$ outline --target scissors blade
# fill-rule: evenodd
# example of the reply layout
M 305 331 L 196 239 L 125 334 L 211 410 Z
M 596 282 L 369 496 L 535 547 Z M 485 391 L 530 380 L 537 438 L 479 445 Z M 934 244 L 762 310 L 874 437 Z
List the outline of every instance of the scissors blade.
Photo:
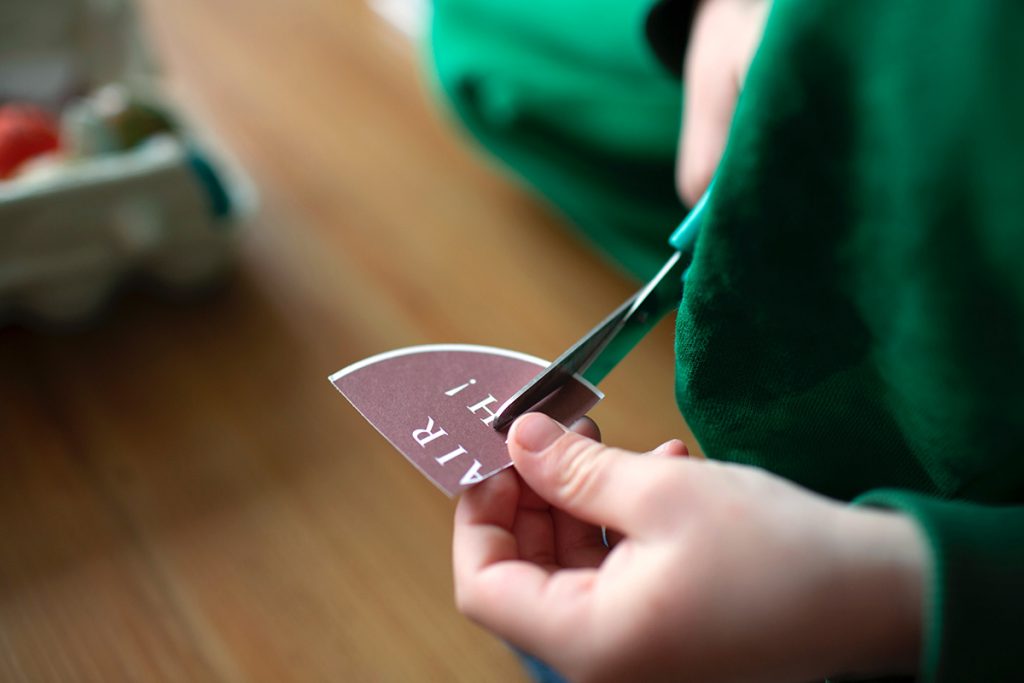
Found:
M 493 425 L 496 430 L 504 430 L 520 415 L 526 413 L 560 388 L 579 372 L 594 385 L 600 382 L 661 319 L 667 312 L 678 305 L 682 291 L 682 276 L 686 263 L 680 252 L 675 252 L 655 277 L 518 391 L 502 408 Z
M 612 337 L 594 356 L 582 372 L 584 378 L 595 385 L 601 382 L 626 356 L 661 320 L 666 314 L 677 309 L 681 300 L 685 271 L 689 260 L 677 251 L 665 264 L 659 272 L 637 295 L 633 309 L 617 332 Z

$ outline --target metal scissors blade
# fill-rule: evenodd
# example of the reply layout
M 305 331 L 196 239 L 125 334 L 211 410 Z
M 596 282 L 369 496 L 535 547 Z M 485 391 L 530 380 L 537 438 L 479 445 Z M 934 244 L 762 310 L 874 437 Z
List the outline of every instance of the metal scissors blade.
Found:
M 652 280 L 626 301 L 515 394 L 503 407 L 493 426 L 496 430 L 504 430 L 520 415 L 528 411 L 560 388 L 576 374 L 582 374 L 589 381 L 597 385 L 667 312 L 678 306 L 682 292 L 682 275 L 685 268 L 684 257 L 680 252 L 675 252 Z
M 647 284 L 530 381 L 504 404 L 493 424 L 493 428 L 500 431 L 506 429 L 519 416 L 529 411 L 561 388 L 576 374 L 582 374 L 584 378 L 594 384 L 599 383 L 660 320 L 665 314 L 678 306 L 682 296 L 684 276 L 690 262 L 697 236 L 702 226 L 704 212 L 711 192 L 709 188 L 669 238 L 669 244 L 677 250 Z

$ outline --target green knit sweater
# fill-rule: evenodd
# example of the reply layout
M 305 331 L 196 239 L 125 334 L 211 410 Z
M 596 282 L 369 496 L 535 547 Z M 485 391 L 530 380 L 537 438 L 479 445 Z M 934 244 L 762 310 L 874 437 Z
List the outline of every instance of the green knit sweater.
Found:
M 920 680 L 967 683 L 1024 680 L 1024 656 L 1015 649 L 1024 632 L 1024 225 L 1024 4 L 1017 0 L 776 0 L 737 111 L 677 320 L 677 397 L 683 414 L 709 457 L 761 466 L 835 498 L 901 509 L 918 521 L 930 542 L 933 561 Z M 679 83 L 656 59 L 643 29 L 654 0 L 436 0 L 430 53 L 440 91 L 471 134 L 564 212 L 577 227 L 638 277 L 646 277 L 666 256 L 664 241 L 683 211 L 673 195 L 673 164 L 679 117 Z M 674 34 L 656 19 L 648 30 L 661 41 Z

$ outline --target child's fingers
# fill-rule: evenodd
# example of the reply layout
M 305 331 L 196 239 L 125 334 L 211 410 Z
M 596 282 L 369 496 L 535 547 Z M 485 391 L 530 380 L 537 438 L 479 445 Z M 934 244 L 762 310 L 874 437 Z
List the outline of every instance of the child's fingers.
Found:
M 580 520 L 570 514 L 556 508 L 550 508 L 554 532 L 554 542 L 557 564 L 566 568 L 598 567 L 609 552 L 604 543 L 600 527 Z M 602 440 L 599 426 L 589 417 L 582 417 L 570 426 L 571 431 L 596 441 Z
M 684 457 L 689 456 L 689 450 L 685 443 L 677 439 L 672 439 L 660 445 L 651 451 L 650 454 L 655 455 L 659 455 L 671 457 Z
M 532 510 L 546 510 L 550 509 L 550 505 L 527 486 L 523 485 L 520 479 L 520 495 L 518 505 Z M 591 418 L 584 416 L 575 421 L 569 428 L 569 430 L 587 437 L 588 438 L 599 441 L 601 437 L 599 427 Z
M 464 578 L 456 593 L 459 608 L 462 613 L 514 645 L 543 659 L 549 659 L 552 654 L 565 655 L 563 645 L 567 640 L 586 639 L 579 631 L 589 622 L 584 616 L 589 612 L 597 569 L 564 569 L 552 573 L 534 564 L 516 561 L 493 564 Z
M 584 416 L 575 421 L 569 428 L 572 431 L 595 441 L 601 441 L 602 439 L 600 428 L 590 417 Z
M 514 472 L 509 471 L 491 478 L 464 493 L 457 506 L 453 543 L 453 560 L 456 601 L 461 612 L 527 651 L 542 654 L 560 635 L 557 625 L 571 623 L 584 608 L 593 580 L 592 570 L 563 570 L 554 572 L 531 562 L 521 560 L 517 541 L 512 532 L 516 516 L 517 480 Z
M 703 195 L 715 174 L 725 148 L 738 98 L 750 64 L 761 41 L 771 3 L 765 0 L 702 0 L 695 16 L 685 63 L 685 85 L 684 116 L 677 163 L 677 187 L 684 200 L 692 206 Z
M 455 512 L 455 526 L 470 524 L 475 525 L 493 525 L 510 530 L 514 521 L 521 494 L 522 482 L 513 469 L 507 469 L 464 491 L 459 500 Z
M 651 455 L 657 455 L 669 457 L 689 457 L 689 452 L 685 443 L 677 439 L 672 439 L 660 445 L 648 453 Z M 610 549 L 614 549 L 617 544 L 624 538 L 624 535 L 612 529 L 605 530 L 605 536 L 607 540 L 607 545 L 605 546 L 602 538 L 602 545 L 605 549 L 605 557 Z
M 732 11 L 728 2 L 712 1 L 702 3 L 695 18 L 685 64 L 685 91 L 682 132 L 677 163 L 677 187 L 684 200 L 692 206 L 707 189 L 716 170 L 726 143 L 738 94 L 738 85 L 735 73 L 735 36 L 730 36 Z
M 524 482 L 553 506 L 587 522 L 612 526 L 630 532 L 635 528 L 639 534 L 645 527 L 644 512 L 648 507 L 645 493 L 658 476 L 650 467 L 652 463 L 631 453 L 607 447 L 600 443 L 568 431 L 546 416 L 533 413 L 518 419 L 509 432 L 509 451 Z
M 516 517 L 520 484 L 515 471 L 505 471 L 490 478 L 463 493 L 456 507 L 453 536 L 453 555 L 457 586 L 461 572 L 470 573 L 477 571 L 484 566 L 505 560 L 518 559 L 517 543 L 512 531 Z
M 583 521 L 564 511 L 553 508 L 551 513 L 554 525 L 556 556 L 559 565 L 566 568 L 598 567 L 608 554 L 608 549 L 605 545 L 601 528 Z
M 558 561 L 556 530 L 555 522 L 553 518 L 554 511 L 546 504 L 544 510 L 532 509 L 520 506 L 512 529 L 512 533 L 516 540 L 519 559 L 554 569 Z

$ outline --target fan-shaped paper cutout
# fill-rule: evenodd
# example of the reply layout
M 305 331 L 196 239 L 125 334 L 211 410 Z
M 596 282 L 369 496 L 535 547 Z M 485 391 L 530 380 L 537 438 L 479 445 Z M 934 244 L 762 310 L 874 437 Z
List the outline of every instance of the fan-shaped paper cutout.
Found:
M 465 345 L 427 345 L 396 350 L 360 361 L 332 375 L 330 381 L 374 427 L 417 468 L 451 497 L 507 467 L 510 461 L 505 443 L 506 434 L 494 430 L 491 425 L 503 405 L 548 363 L 528 355 L 492 347 Z M 537 408 L 564 424 L 570 424 L 590 410 L 604 395 L 580 377 L 575 379 Z

